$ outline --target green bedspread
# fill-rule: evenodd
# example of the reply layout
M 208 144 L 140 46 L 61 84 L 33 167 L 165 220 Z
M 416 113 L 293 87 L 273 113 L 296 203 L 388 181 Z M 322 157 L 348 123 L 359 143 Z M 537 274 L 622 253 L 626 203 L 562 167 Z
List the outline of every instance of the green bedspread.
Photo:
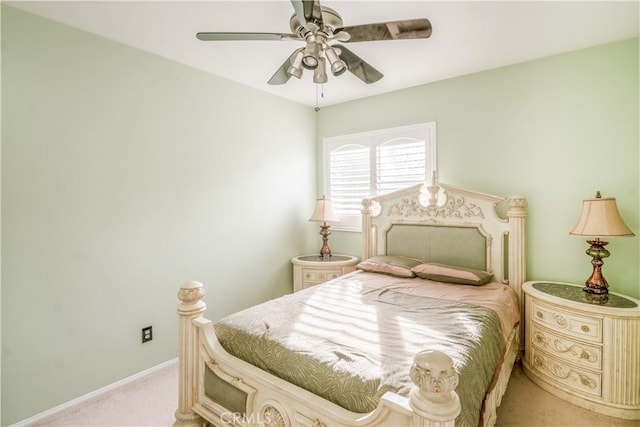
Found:
M 273 300 L 229 316 L 215 324 L 215 331 L 222 346 L 230 353 L 260 368 L 354 412 L 363 413 L 374 410 L 381 396 L 389 390 L 407 397 L 413 385 L 408 375 L 414 356 L 422 350 L 440 350 L 451 356 L 461 379 L 457 390 L 462 403 L 462 412 L 455 422 L 459 426 L 477 426 L 484 397 L 490 385 L 494 371 L 500 360 L 505 346 L 498 318 L 493 311 L 472 305 L 396 292 L 387 277 L 384 287 L 366 280 L 376 275 L 371 272 L 345 276 L 324 284 Z M 428 286 L 429 281 L 410 279 L 416 280 L 417 286 Z

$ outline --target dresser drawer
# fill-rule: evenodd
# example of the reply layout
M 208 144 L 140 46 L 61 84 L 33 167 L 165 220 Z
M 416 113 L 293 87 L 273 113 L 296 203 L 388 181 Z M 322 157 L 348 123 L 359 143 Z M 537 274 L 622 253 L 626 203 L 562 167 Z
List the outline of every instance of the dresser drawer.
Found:
M 341 268 L 334 269 L 324 269 L 302 268 L 302 280 L 304 284 L 318 284 L 340 277 L 343 273 Z
M 532 367 L 552 379 L 554 383 L 563 385 L 570 389 L 580 392 L 600 397 L 602 393 L 602 378 L 600 373 L 577 367 L 569 363 L 560 360 L 532 345 L 530 359 Z
M 545 304 L 535 299 L 532 305 L 532 309 L 531 317 L 534 322 L 547 326 L 555 330 L 561 331 L 576 338 L 589 340 L 595 342 L 602 342 L 602 318 L 576 314 L 553 306 Z
M 602 348 L 597 345 L 584 343 L 558 334 L 553 331 L 544 328 L 533 322 L 531 329 L 531 343 L 561 360 L 571 362 L 591 369 L 602 370 Z

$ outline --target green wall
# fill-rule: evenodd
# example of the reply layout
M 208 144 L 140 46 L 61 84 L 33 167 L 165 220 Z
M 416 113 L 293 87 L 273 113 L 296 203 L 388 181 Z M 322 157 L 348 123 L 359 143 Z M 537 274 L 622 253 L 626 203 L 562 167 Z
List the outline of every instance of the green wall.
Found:
M 327 137 L 436 120 L 439 179 L 443 182 L 492 194 L 525 196 L 529 201 L 527 229 L 527 279 L 532 280 L 553 280 L 583 283 L 591 272 L 590 258 L 584 253 L 588 246 L 585 239 L 569 235 L 581 212 L 583 198 L 593 197 L 598 189 L 605 196 L 613 196 L 626 223 L 636 234 L 640 234 L 639 207 L 639 135 L 638 38 L 419 86 L 383 95 L 323 108 L 318 115 L 318 140 Z M 612 290 L 640 298 L 639 237 L 610 239 L 611 257 L 605 260 L 603 270 Z M 361 234 L 333 231 L 331 248 L 335 251 L 356 255 L 361 254 Z M 322 180 L 319 172 L 317 181 L 321 193 Z M 319 171 L 323 160 L 319 155 Z
M 208 316 L 213 319 L 291 291 L 291 257 L 317 248 L 316 227 L 307 221 L 315 199 L 315 114 L 314 110 L 147 53 L 3 5 L 2 22 L 2 425 L 14 423 L 171 359 L 177 356 L 177 292 L 182 281 L 201 280 L 207 289 Z M 154 341 L 141 345 L 141 328 L 153 324 Z

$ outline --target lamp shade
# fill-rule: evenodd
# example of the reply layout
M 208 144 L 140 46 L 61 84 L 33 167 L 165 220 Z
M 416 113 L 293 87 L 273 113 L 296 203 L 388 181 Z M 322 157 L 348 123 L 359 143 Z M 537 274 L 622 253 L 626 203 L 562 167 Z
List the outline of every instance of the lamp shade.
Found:
M 577 224 L 570 233 L 573 235 L 597 237 L 633 236 L 635 235 L 627 226 L 622 219 L 617 208 L 615 198 L 610 197 L 602 198 L 598 192 L 595 198 L 584 200 L 582 213 Z
M 316 200 L 315 210 L 309 221 L 318 221 L 325 222 L 330 221 L 335 222 L 339 222 L 340 220 L 335 212 L 330 199 L 326 199 L 325 197 Z

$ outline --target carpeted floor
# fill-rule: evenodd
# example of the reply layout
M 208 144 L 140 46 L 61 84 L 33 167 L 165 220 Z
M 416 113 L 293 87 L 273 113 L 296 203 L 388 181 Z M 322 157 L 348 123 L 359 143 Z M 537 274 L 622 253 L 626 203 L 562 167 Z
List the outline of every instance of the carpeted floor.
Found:
M 173 424 L 177 398 L 177 364 L 172 364 L 134 383 L 112 391 L 85 403 L 32 425 L 43 426 L 146 426 L 165 427 Z M 497 427 L 517 426 L 540 427 L 640 427 L 640 421 L 626 421 L 600 415 L 577 407 L 559 399 L 530 382 L 523 373 L 519 364 L 515 366 L 508 388 L 498 412 Z
M 497 413 L 497 420 L 496 427 L 517 427 L 521 426 L 534 427 L 640 427 L 640 421 L 623 420 L 605 416 L 581 408 L 560 399 L 533 384 L 524 374 L 519 363 L 514 368 L 507 389 Z

